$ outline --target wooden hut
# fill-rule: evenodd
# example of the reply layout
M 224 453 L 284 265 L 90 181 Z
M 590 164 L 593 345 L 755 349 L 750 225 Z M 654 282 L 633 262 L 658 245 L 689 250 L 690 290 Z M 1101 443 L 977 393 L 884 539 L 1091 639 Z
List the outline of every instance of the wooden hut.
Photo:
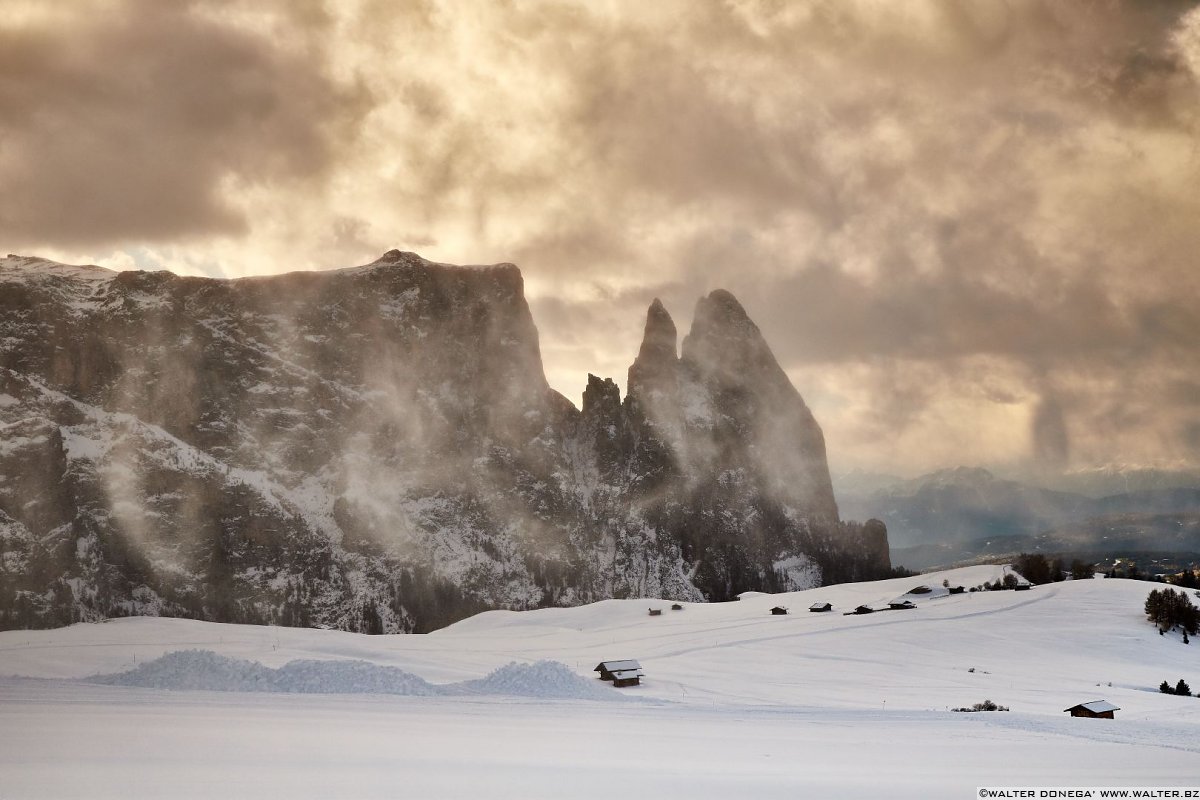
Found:
M 861 605 L 856 607 L 853 611 L 844 613 L 844 615 L 858 615 L 874 613 L 874 609 L 864 605 Z
M 640 680 L 643 674 L 640 670 L 636 671 L 620 671 L 614 672 L 614 678 L 613 683 L 614 687 L 624 687 L 640 685 Z
M 771 615 L 786 615 L 789 613 L 787 607 L 777 606 L 770 609 Z
M 673 603 L 670 609 L 674 611 L 683 610 L 683 606 L 681 604 L 677 603 Z
M 889 609 L 896 610 L 916 609 L 916 605 L 910 600 L 898 600 L 896 601 L 892 601 L 888 603 Z
M 1014 586 L 1014 590 L 1019 591 L 1026 591 L 1030 589 L 1032 584 L 1024 581 L 1020 581 Z
M 1097 700 L 1080 704 L 1064 710 L 1066 713 L 1070 713 L 1072 717 L 1080 717 L 1114 719 L 1114 711 L 1121 709 L 1106 700 Z
M 662 609 L 654 608 L 649 608 L 649 616 L 660 616 L 662 613 Z
M 952 586 L 948 587 L 948 591 L 951 595 L 964 593 L 966 587 L 960 586 Z
M 638 661 L 629 659 L 602 662 L 595 667 L 594 671 L 599 672 L 601 680 L 612 681 L 615 687 L 620 687 L 640 685 L 640 679 L 644 674 Z
M 832 605 L 828 602 L 824 602 L 822 603 L 815 603 L 809 606 L 809 612 L 828 612 L 832 610 Z

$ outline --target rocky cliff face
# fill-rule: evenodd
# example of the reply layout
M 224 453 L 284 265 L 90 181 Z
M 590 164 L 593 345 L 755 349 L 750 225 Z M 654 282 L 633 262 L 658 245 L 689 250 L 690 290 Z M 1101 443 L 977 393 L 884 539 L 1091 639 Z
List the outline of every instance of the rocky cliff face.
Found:
M 671 317 L 655 302 L 623 402 L 613 381 L 591 379 L 580 411 L 547 386 L 519 271 L 511 265 L 458 269 L 395 251 L 362 268 L 227 281 L 77 267 L 12 256 L 0 261 L 0 627 L 44 626 L 121 614 L 158 614 L 381 632 L 427 630 L 487 607 L 526 608 L 627 596 L 722 599 L 737 591 L 796 587 L 879 574 L 887 569 L 886 534 L 838 521 L 819 427 L 734 297 L 720 291 L 702 300 L 680 356 Z

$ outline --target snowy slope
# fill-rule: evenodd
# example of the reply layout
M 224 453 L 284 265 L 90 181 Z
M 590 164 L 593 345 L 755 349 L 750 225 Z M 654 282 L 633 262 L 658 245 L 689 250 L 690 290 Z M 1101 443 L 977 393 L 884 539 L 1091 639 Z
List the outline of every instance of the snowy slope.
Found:
M 1117 580 L 1075 581 L 1014 592 L 944 594 L 940 581 L 971 586 L 999 577 L 1002 568 L 984 566 L 910 578 L 753 597 L 722 604 L 686 604 L 679 612 L 657 600 L 610 600 L 579 608 L 487 612 L 430 635 L 370 636 L 342 632 L 226 625 L 174 619 L 127 619 L 55 630 L 0 632 L 0 677 L 0 692 L 0 782 L 20 797 L 159 795 L 181 796 L 387 797 L 403 785 L 405 797 L 646 796 L 701 798 L 739 796 L 900 797 L 967 797 L 983 785 L 1187 785 L 1200 783 L 1200 700 L 1158 694 L 1162 679 L 1200 687 L 1200 651 L 1173 635 L 1159 636 L 1140 614 L 1149 584 Z M 129 670 L 179 650 L 203 650 L 277 669 L 297 660 L 321 660 L 319 695 L 174 691 L 89 685 L 66 679 Z M 473 696 L 412 697 L 341 695 L 337 675 L 362 673 L 362 662 L 396 669 L 436 686 L 477 680 Z M 642 687 L 607 691 L 642 703 L 598 703 L 553 690 L 574 675 L 590 680 L 598 660 L 637 658 L 647 673 Z M 1116 721 L 1072 719 L 1062 709 L 1097 698 L 1120 706 Z M 860 603 L 877 607 L 904 595 L 917 609 L 843 616 Z M 956 714 L 947 709 L 989 699 L 1010 707 L 1010 712 Z M 817 600 L 834 603 L 832 614 L 806 611 Z M 905 594 L 921 583 L 936 589 L 928 594 Z M 769 615 L 775 604 L 791 608 L 787 616 Z

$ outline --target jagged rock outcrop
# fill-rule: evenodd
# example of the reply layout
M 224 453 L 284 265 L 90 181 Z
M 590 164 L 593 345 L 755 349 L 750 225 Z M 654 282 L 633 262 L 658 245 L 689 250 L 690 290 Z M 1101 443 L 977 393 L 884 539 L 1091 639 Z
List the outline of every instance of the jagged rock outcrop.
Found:
M 520 273 L 511 265 L 459 269 L 393 250 L 366 267 L 228 281 L 69 266 L 13 256 L 0 261 L 0 627 L 42 626 L 122 614 L 153 614 L 376 631 L 428 630 L 484 608 L 526 608 L 625 596 L 720 599 L 743 589 L 795 587 L 886 572 L 886 541 L 838 521 L 819 427 L 735 298 L 719 291 L 702 300 L 680 357 L 674 322 L 655 300 L 624 401 L 615 383 L 591 376 L 580 411 L 547 386 Z
M 628 431 L 625 502 L 680 543 L 683 556 L 692 566 L 692 579 L 711 599 L 727 599 L 749 586 L 770 590 L 804 589 L 823 580 L 845 580 L 885 574 L 890 567 L 885 536 L 839 522 L 820 428 L 743 308 L 730 293 L 718 290 L 698 302 L 691 330 L 677 355 L 677 332 L 672 318 L 657 299 L 649 307 L 643 343 L 629 373 L 629 390 L 621 418 L 607 422 L 614 430 Z

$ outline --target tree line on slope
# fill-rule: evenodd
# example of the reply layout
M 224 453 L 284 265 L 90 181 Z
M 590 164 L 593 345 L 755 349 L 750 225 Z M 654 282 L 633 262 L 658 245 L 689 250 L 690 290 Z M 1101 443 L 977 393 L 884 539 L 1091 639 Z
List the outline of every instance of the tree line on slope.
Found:
M 1148 619 L 1157 626 L 1161 635 L 1178 627 L 1182 631 L 1184 643 L 1189 643 L 1189 635 L 1195 635 L 1200 627 L 1200 611 L 1191 602 L 1184 591 L 1168 588 L 1151 590 L 1143 606 Z
M 1160 693 L 1184 696 L 1191 696 L 1191 691 L 1190 687 L 1182 677 L 1174 688 L 1165 680 L 1160 684 L 1159 689 Z

